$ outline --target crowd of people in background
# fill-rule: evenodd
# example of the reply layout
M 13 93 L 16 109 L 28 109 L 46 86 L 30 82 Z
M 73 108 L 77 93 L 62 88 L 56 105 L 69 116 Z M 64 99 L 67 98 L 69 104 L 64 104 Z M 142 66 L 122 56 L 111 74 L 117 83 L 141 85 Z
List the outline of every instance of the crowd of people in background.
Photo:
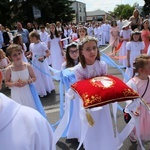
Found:
M 101 22 L 97 21 L 83 23 L 79 24 L 71 23 L 65 24 L 58 21 L 55 23 L 48 23 L 39 25 L 28 22 L 25 27 L 21 22 L 16 22 L 16 28 L 11 32 L 9 28 L 3 27 L 0 23 L 0 68 L 3 74 L 3 79 L 5 82 L 7 87 L 11 87 L 11 98 L 19 103 L 33 108 L 37 110 L 35 102 L 30 91 L 29 84 L 34 83 L 37 94 L 41 97 L 45 96 L 55 90 L 55 87 L 50 73 L 49 68 L 50 67 L 59 71 L 76 66 L 75 74 L 78 81 L 84 78 L 86 79 L 94 76 L 103 74 L 103 75 L 107 74 L 107 65 L 103 62 L 100 61 L 99 54 L 97 47 L 102 47 L 110 44 L 112 48 L 111 52 L 113 56 L 118 56 L 118 63 L 123 66 L 126 70 L 130 68 L 130 79 L 131 79 L 137 68 L 136 73 L 140 73 L 136 79 L 139 84 L 141 84 L 141 78 L 147 79 L 149 73 L 141 70 L 139 68 L 134 62 L 138 63 L 139 59 L 150 59 L 144 56 L 140 57 L 141 54 L 150 54 L 150 17 L 146 16 L 146 18 L 141 18 L 138 10 L 135 9 L 132 16 L 128 19 L 120 17 L 119 20 L 113 19 L 109 21 L 107 20 Z M 94 144 L 89 145 L 90 138 L 91 134 L 89 132 L 85 146 L 87 149 L 94 146 Z M 110 121 L 111 116 L 104 114 L 105 109 L 109 111 L 108 105 L 103 108 L 102 116 L 104 116 Z M 78 48 L 78 44 L 84 40 L 88 36 L 92 37 L 91 40 L 82 43 Z M 109 133 L 112 132 L 112 125 L 109 124 Z M 107 146 L 115 150 L 114 142 L 112 142 L 112 146 Z M 133 133 L 135 134 L 131 136 L 132 141 L 135 140 L 135 136 L 136 132 Z M 92 51 L 93 53 L 93 60 L 88 54 Z M 103 66 L 104 70 L 99 70 L 98 66 Z M 121 45 L 118 51 L 116 50 L 119 44 Z M 73 136 L 68 132 L 68 137 Z M 143 68 L 148 64 L 144 64 L 141 68 Z M 95 67 L 95 73 L 91 70 Z M 111 141 L 113 141 L 113 132 L 112 135 Z M 55 74 L 59 79 L 59 74 Z M 92 131 L 96 134 L 96 129 Z M 148 98 L 148 94 L 146 94 L 146 99 Z M 26 95 L 23 96 L 24 91 Z M 142 134 L 145 134 L 144 130 Z M 29 98 L 25 97 L 28 95 Z
M 95 36 L 99 41 L 99 46 L 104 45 L 105 45 L 110 42 L 110 38 L 111 34 L 110 29 L 115 26 L 117 26 L 118 29 L 119 27 L 119 33 L 122 29 L 122 27 L 125 20 L 131 21 L 131 30 L 134 30 L 135 28 L 139 28 L 137 29 L 142 30 L 143 23 L 144 19 L 148 19 L 149 23 L 150 21 L 148 14 L 145 18 L 140 17 L 139 11 L 136 9 L 135 9 L 132 16 L 127 19 L 120 16 L 119 19 L 115 19 L 115 18 L 108 21 L 109 20 L 101 21 L 95 21 L 83 23 L 75 24 L 77 23 L 62 23 L 58 21 L 55 23 L 56 29 L 60 35 L 60 38 L 63 39 L 67 37 L 68 37 L 72 40 L 64 40 L 63 43 L 64 49 L 67 44 L 67 43 L 78 38 L 79 37 L 78 32 L 79 27 L 81 26 L 85 26 L 87 29 L 87 34 L 91 36 Z M 43 24 L 32 23 L 30 22 L 26 24 L 26 25 L 20 22 L 17 22 L 15 28 L 10 31 L 10 30 L 7 26 L 5 27 L 1 25 L 0 26 L 0 31 L 1 31 L 3 35 L 3 41 L 1 36 L 0 38 L 1 44 L 0 48 L 3 48 L 5 52 L 6 47 L 13 41 L 13 36 L 17 33 L 18 33 L 22 35 L 23 43 L 25 43 L 27 47 L 27 50 L 29 50 L 29 42 L 30 44 L 29 37 L 29 33 L 32 31 L 37 31 L 40 35 L 40 40 L 43 42 L 47 42 L 47 38 L 50 33 L 51 35 L 50 26 L 53 24 L 49 23 Z M 117 24 L 115 22 L 116 20 Z

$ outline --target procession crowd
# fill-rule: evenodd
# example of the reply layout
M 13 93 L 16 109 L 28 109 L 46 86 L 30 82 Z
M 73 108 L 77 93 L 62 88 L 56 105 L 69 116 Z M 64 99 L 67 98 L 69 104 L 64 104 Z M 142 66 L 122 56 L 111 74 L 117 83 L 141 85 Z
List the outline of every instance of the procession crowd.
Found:
M 100 47 L 110 45 L 112 50 L 108 55 L 111 59 L 117 59 L 120 66 L 125 69 L 125 73 L 128 79 L 124 77 L 124 81 L 127 85 L 138 93 L 146 102 L 146 106 L 150 104 L 150 95 L 148 91 L 150 90 L 150 85 L 149 80 L 150 76 L 150 19 L 148 18 L 140 19 L 139 11 L 135 9 L 132 16 L 128 19 L 120 17 L 119 20 L 113 19 L 110 21 L 107 20 L 103 22 L 95 21 L 86 23 L 78 24 L 71 23 L 63 24 L 59 21 L 55 23 L 48 23 L 39 25 L 28 22 L 25 29 L 20 21 L 16 23 L 16 28 L 11 32 L 8 27 L 3 27 L 0 23 L 0 58 L 1 80 L 11 91 L 11 99 L 0 93 L 0 115 L 3 123 L 0 125 L 1 133 L 0 144 L 3 149 L 11 149 L 18 150 L 23 149 L 56 150 L 55 132 L 47 120 L 40 98 L 45 96 L 55 90 L 55 86 L 52 76 L 51 68 L 55 70 L 53 74 L 57 79 L 61 79 L 60 72 L 66 69 L 72 68 L 77 82 L 99 76 L 103 76 L 108 74 L 107 62 L 101 60 L 101 53 L 99 50 Z M 67 133 L 67 138 L 77 138 L 79 142 L 83 142 L 84 148 L 87 150 L 117 150 L 119 145 L 116 144 L 116 140 L 113 129 L 112 119 L 110 112 L 109 104 L 102 106 L 102 109 L 95 111 L 90 111 L 91 115 L 95 121 L 95 123 L 87 132 L 85 138 L 82 133 L 83 113 L 83 105 L 80 100 L 79 96 L 75 95 L 74 100 L 75 98 L 73 113 Z M 149 128 L 150 122 L 150 117 L 149 112 L 141 102 L 139 99 L 126 102 L 126 107 L 124 111 L 129 116 L 134 119 L 134 127 L 129 119 L 127 123 L 130 129 L 132 128 L 128 136 L 132 142 L 138 142 L 137 150 L 144 149 L 144 142 L 150 140 L 150 132 Z M 11 144 L 6 144 L 7 139 Z M 72 91 L 69 95 L 74 95 Z M 136 126 L 137 123 L 139 127 Z

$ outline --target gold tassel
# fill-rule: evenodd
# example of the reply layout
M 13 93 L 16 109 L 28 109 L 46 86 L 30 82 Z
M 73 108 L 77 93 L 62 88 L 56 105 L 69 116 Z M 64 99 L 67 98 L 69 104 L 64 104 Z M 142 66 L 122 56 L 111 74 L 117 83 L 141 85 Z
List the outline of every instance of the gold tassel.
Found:
M 90 113 L 86 110 L 86 117 L 88 122 L 90 126 L 93 126 L 94 125 L 94 121 Z

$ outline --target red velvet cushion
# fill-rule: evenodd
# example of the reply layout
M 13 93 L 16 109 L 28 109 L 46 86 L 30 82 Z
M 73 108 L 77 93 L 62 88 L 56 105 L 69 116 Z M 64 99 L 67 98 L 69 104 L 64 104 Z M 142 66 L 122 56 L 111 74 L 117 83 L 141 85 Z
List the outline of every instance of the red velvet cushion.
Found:
M 136 93 L 136 92 L 126 85 L 123 81 L 116 77 L 114 76 L 109 75 L 105 76 L 95 77 L 90 79 L 79 81 L 71 85 L 71 88 L 80 96 L 83 101 L 83 104 L 85 108 L 90 108 L 104 105 L 109 103 L 118 102 L 134 99 L 140 96 Z

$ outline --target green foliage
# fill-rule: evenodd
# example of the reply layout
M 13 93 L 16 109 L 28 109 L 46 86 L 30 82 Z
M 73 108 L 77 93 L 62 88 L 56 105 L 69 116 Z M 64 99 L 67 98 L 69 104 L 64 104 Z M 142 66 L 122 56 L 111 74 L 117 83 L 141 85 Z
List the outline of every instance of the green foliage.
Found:
M 144 4 L 143 11 L 145 16 L 150 14 L 150 0 L 144 0 L 145 2 L 145 6 Z
M 134 9 L 136 4 L 133 6 L 128 5 L 130 4 L 123 5 L 125 4 L 120 4 L 122 5 L 118 5 L 113 9 L 115 10 L 111 13 L 117 18 L 119 18 L 121 15 L 124 19 L 128 19 L 131 15 L 132 17 L 133 11 Z
M 26 0 L 10 0 L 12 1 L 6 0 L 2 0 L 2 2 L 0 2 L 0 14 L 1 22 L 3 25 L 7 25 L 9 26 L 18 21 L 19 21 L 26 25 L 27 22 L 38 22 L 39 24 L 43 23 L 44 24 L 47 22 L 51 23 L 52 22 L 60 21 L 65 22 L 69 22 L 73 20 L 73 11 L 71 7 L 72 1 L 68 0 Z M 32 8 L 33 6 L 37 7 L 41 12 L 41 18 L 34 18 L 33 14 L 33 10 Z
M 10 17 L 10 13 L 9 12 L 8 14 L 10 5 L 9 0 L 1 0 L 0 3 L 0 22 L 1 24 L 5 24 L 6 26 L 7 21 Z
M 67 0 L 56 0 L 58 1 L 54 0 L 51 0 L 51 9 L 46 10 L 51 12 L 50 15 L 47 16 L 47 15 L 44 17 L 49 18 L 50 22 L 54 22 L 58 21 L 65 22 L 69 22 L 73 20 L 73 11 L 71 7 L 72 2 Z M 44 10 L 43 11 L 44 13 Z

